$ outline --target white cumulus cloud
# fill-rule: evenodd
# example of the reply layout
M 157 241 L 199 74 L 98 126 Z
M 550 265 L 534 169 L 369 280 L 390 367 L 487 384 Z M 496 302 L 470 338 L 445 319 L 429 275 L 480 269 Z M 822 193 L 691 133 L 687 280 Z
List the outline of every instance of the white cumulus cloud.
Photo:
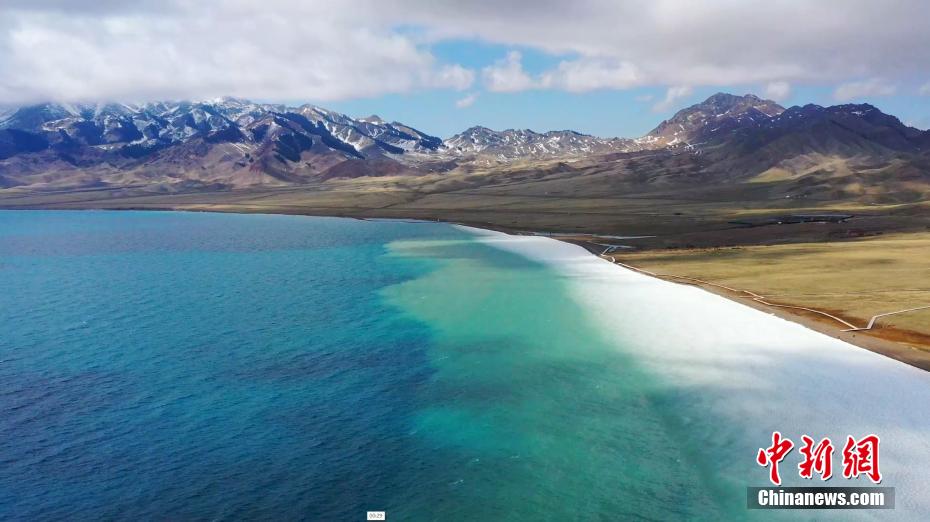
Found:
M 930 2 L 923 0 L 896 0 L 888 3 L 869 0 L 844 0 L 840 14 L 835 3 L 812 0 L 737 1 L 717 0 L 684 3 L 679 0 L 584 0 L 567 4 L 556 0 L 474 0 L 467 2 L 422 2 L 411 0 L 382 0 L 407 23 L 424 26 L 429 39 L 476 40 L 542 52 L 584 65 L 576 69 L 582 76 L 571 81 L 555 81 L 560 75 L 559 66 L 536 77 L 549 78 L 551 88 L 578 90 L 638 86 L 693 85 L 725 88 L 737 85 L 763 85 L 782 82 L 792 85 L 833 85 L 875 77 L 897 83 L 930 70 L 930 33 L 925 26 L 930 17 Z M 791 23 L 772 23 L 788 19 Z
M 783 101 L 789 98 L 791 91 L 791 86 L 788 82 L 780 81 L 767 83 L 764 90 L 764 97 L 777 101 Z
M 479 95 L 478 93 L 471 93 L 460 99 L 455 102 L 455 106 L 460 109 L 469 107 L 473 105 L 477 99 Z
M 616 62 L 598 59 L 580 59 L 560 62 L 556 68 L 542 74 L 539 84 L 544 87 L 548 88 L 565 90 L 571 92 L 584 92 L 600 89 L 625 89 L 638 85 L 641 80 L 640 72 L 633 64 L 626 62 Z
M 498 60 L 492 65 L 484 68 L 482 72 L 484 83 L 487 89 L 494 92 L 516 92 L 534 88 L 539 85 L 524 71 L 522 64 L 522 54 L 517 51 L 510 51 L 505 58 Z
M 475 74 L 473 70 L 465 68 L 457 64 L 452 65 L 445 65 L 435 71 L 427 70 L 426 75 L 428 81 L 424 82 L 425 85 L 442 88 L 444 87 L 459 90 L 464 90 L 471 87 L 475 79 Z
M 789 96 L 792 85 L 837 85 L 838 98 L 885 94 L 930 70 L 930 2 L 923 0 L 844 0 L 841 17 L 833 3 L 810 0 L 680 2 L 676 0 L 584 0 L 567 4 L 556 0 L 474 0 L 467 2 L 423 2 L 419 0 L 357 0 L 350 6 L 333 1 L 253 0 L 6 0 L 0 3 L 0 104 L 45 99 L 77 100 L 114 98 L 131 100 L 229 95 L 263 99 L 328 101 L 431 89 L 472 90 L 477 72 L 433 53 L 440 43 L 479 44 L 477 56 L 490 45 L 538 53 L 554 63 L 545 70 L 526 71 L 519 51 L 477 66 L 481 82 L 492 92 L 516 92 L 531 89 L 552 89 L 573 92 L 660 86 L 729 87 L 745 85 L 764 85 L 770 97 Z
M 329 8 L 315 3 L 266 0 L 259 4 L 245 0 L 211 1 L 168 0 L 163 2 L 113 3 L 107 7 L 94 2 L 76 0 L 69 2 L 11 2 L 0 7 L 0 99 L 10 103 L 46 100 L 70 101 L 112 99 L 132 101 L 156 98 L 206 98 L 223 95 L 286 100 L 338 100 L 433 88 L 468 89 L 474 81 L 474 72 L 454 63 L 441 63 L 428 48 L 409 35 L 397 32 L 380 14 L 345 8 Z
M 653 110 L 657 112 L 662 112 L 675 107 L 680 100 L 693 94 L 693 88 L 689 86 L 674 86 L 667 89 L 665 97 L 653 106 Z
M 864 80 L 844 83 L 838 86 L 834 92 L 834 98 L 838 101 L 853 101 L 868 97 L 889 96 L 894 95 L 897 89 L 895 85 L 890 83 L 883 79 L 877 78 L 871 78 Z

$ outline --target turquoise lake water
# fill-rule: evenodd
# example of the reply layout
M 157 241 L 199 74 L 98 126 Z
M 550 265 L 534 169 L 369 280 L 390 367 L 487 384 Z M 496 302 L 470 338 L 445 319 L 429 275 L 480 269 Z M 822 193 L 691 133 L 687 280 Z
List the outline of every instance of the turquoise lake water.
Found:
M 744 515 L 745 489 L 722 489 L 678 424 L 679 405 L 662 394 L 660 383 L 642 370 L 590 324 L 561 277 L 540 264 L 479 243 L 467 232 L 448 225 L 284 216 L 140 212 L 0 212 L 0 520 L 189 519 L 364 520 L 366 510 L 387 510 L 388 520 L 604 520 L 693 518 L 718 519 Z

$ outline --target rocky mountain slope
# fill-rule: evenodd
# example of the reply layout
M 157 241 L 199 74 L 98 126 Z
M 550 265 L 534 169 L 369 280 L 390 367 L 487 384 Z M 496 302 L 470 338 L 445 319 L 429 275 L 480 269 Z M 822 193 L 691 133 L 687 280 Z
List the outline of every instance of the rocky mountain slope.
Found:
M 327 170 L 348 160 L 376 160 L 404 155 L 436 152 L 442 141 L 403 124 L 386 122 L 375 116 L 356 120 L 344 115 L 309 105 L 293 108 L 226 98 L 209 102 L 162 102 L 139 105 L 116 104 L 92 105 L 45 104 L 21 108 L 0 119 L 0 186 L 81 184 L 142 184 L 154 182 L 165 184 L 237 186 L 298 183 L 307 178 L 324 174 Z
M 226 98 L 204 102 L 161 102 L 139 105 L 117 104 L 85 105 L 43 104 L 0 113 L 0 188 L 59 190 L 118 187 L 174 192 L 299 185 L 336 178 L 421 175 L 479 168 L 504 168 L 513 161 L 525 164 L 565 161 L 617 169 L 633 174 L 625 179 L 647 184 L 708 183 L 730 179 L 767 181 L 803 177 L 823 185 L 828 178 L 894 166 L 895 171 L 919 184 L 926 184 L 930 132 L 914 129 L 870 105 L 798 106 L 785 109 L 774 102 L 751 95 L 738 96 L 718 92 L 705 101 L 682 110 L 639 139 L 600 138 L 569 131 L 494 130 L 476 126 L 444 141 L 399 122 L 387 122 L 376 116 L 358 119 L 310 105 L 291 107 Z M 655 165 L 656 161 L 676 164 L 674 170 Z M 845 180 L 851 185 L 862 182 L 854 176 Z
M 834 152 L 843 147 L 875 152 L 880 148 L 903 151 L 918 152 L 927 144 L 927 133 L 904 125 L 896 117 L 885 114 L 870 104 L 849 104 L 827 107 L 811 104 L 786 109 L 773 102 L 752 95 L 740 96 L 718 93 L 701 103 L 680 111 L 637 142 L 642 144 L 683 145 L 698 149 L 717 145 L 738 143 L 748 149 L 759 148 L 789 136 L 802 151 Z
M 444 141 L 445 152 L 455 155 L 470 156 L 487 156 L 503 161 L 531 157 L 539 158 L 579 156 L 610 152 L 639 150 L 640 148 L 633 140 L 617 138 L 600 138 L 568 130 L 538 133 L 528 129 L 496 131 L 477 125 Z
M 721 135 L 740 128 L 751 127 L 781 114 L 785 109 L 773 101 L 762 99 L 754 95 L 737 96 L 725 93 L 717 93 L 705 101 L 679 111 L 671 118 L 659 124 L 655 129 L 637 141 L 640 145 L 651 148 L 669 146 L 699 146 L 715 135 Z

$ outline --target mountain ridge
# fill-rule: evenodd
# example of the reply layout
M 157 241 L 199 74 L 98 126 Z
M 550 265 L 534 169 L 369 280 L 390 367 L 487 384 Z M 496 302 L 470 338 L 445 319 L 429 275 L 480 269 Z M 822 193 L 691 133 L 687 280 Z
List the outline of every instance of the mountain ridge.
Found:
M 69 188 L 93 186 L 152 186 L 167 190 L 230 188 L 300 184 L 314 180 L 379 176 L 416 175 L 477 165 L 504 165 L 517 161 L 579 160 L 656 151 L 697 154 L 748 177 L 810 155 L 871 158 L 924 157 L 930 145 L 930 132 L 908 127 L 897 118 L 867 104 L 846 104 L 827 107 L 811 104 L 786 108 L 757 96 L 719 93 L 679 111 L 641 138 L 602 138 L 570 130 L 538 132 L 527 129 L 494 130 L 477 125 L 444 140 L 397 121 L 389 122 L 376 115 L 357 118 L 309 104 L 293 107 L 228 97 L 204 101 L 78 104 L 39 104 L 6 111 L 0 120 L 0 187 Z

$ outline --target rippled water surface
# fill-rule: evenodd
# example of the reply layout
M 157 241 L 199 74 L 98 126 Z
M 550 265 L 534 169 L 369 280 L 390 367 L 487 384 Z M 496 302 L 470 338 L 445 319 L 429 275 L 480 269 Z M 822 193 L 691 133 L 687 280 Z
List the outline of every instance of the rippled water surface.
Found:
M 722 499 L 677 424 L 673 409 L 654 382 L 593 329 L 556 274 L 519 256 L 482 245 L 466 232 L 447 225 L 279 216 L 128 212 L 0 212 L 0 519 L 265 519 L 363 520 L 365 510 L 387 510 L 389 520 L 624 519 L 634 515 L 719 517 L 740 504 Z

